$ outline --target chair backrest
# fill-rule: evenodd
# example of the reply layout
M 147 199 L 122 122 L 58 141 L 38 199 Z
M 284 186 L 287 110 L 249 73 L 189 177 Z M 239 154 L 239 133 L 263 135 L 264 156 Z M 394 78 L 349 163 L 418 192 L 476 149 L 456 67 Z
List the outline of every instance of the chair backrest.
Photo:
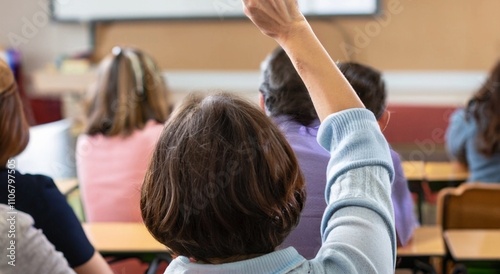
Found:
M 465 183 L 455 188 L 445 188 L 440 191 L 438 195 L 437 208 L 437 223 L 442 227 L 443 231 L 449 229 L 485 229 L 500 228 L 500 183 Z

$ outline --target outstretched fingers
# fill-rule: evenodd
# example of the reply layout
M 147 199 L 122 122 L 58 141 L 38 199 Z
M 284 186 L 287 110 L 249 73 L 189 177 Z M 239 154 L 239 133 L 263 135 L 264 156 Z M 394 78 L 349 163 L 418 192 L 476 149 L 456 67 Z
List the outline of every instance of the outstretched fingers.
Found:
M 242 0 L 244 5 L 244 12 L 261 31 L 266 35 L 275 39 L 279 39 L 288 35 L 296 23 L 306 22 L 298 7 L 297 0 Z

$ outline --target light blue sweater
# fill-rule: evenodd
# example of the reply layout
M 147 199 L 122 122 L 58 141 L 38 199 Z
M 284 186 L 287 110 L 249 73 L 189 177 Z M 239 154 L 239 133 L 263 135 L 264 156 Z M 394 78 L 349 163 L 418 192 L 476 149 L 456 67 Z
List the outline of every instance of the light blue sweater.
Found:
M 394 273 L 396 253 L 396 236 L 394 226 L 394 218 L 390 192 L 390 183 L 394 176 L 391 157 L 388 145 L 381 133 L 375 118 L 370 111 L 362 109 L 354 109 L 340 112 L 329 116 L 321 125 L 318 136 L 318 142 L 332 154 L 327 171 L 327 184 L 325 195 L 328 204 L 324 214 L 321 229 L 323 244 L 316 257 L 308 261 L 292 247 L 255 258 L 238 262 L 214 265 L 191 263 L 188 258 L 180 256 L 171 263 L 165 273 L 246 273 L 250 274 L 273 273 L 307 273 L 370 274 L 374 273 L 385 274 Z
M 450 123 L 446 135 L 446 141 L 447 149 L 453 159 L 467 164 L 470 172 L 469 178 L 468 180 L 472 182 L 500 182 L 500 174 L 499 170 L 500 164 L 500 151 L 489 157 L 487 157 L 479 152 L 477 148 L 478 125 L 474 119 L 467 120 L 464 108 L 454 112 L 450 118 Z

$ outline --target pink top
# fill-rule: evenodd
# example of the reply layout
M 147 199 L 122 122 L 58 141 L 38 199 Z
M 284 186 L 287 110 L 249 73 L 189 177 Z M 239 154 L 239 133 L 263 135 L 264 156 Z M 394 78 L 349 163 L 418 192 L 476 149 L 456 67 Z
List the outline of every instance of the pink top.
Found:
M 130 136 L 125 138 L 121 136 L 106 137 L 102 135 L 89 136 L 84 134 L 78 138 L 76 151 L 77 171 L 83 203 L 83 207 L 87 222 L 142 222 L 139 205 L 140 195 L 140 189 L 155 146 L 164 126 L 153 121 L 149 121 L 143 130 L 137 130 Z

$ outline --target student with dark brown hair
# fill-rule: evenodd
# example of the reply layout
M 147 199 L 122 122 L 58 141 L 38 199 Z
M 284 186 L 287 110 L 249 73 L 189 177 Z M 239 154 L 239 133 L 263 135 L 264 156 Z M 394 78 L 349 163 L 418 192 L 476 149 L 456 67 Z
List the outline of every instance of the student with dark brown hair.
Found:
M 326 205 L 324 197 L 325 175 L 330 155 L 316 140 L 320 123 L 307 89 L 283 48 L 279 47 L 270 53 L 261 65 L 262 73 L 262 82 L 259 89 L 260 93 L 260 106 L 270 117 L 285 135 L 296 155 L 306 180 L 307 197 L 304 209 L 301 215 L 301 220 L 297 228 L 293 230 L 283 243 L 282 247 L 294 246 L 305 258 L 311 259 L 315 257 L 322 244 L 320 232 L 321 221 Z M 381 73 L 370 67 L 356 63 L 337 63 L 338 67 L 352 86 L 368 110 L 373 112 L 382 130 L 387 126 L 389 114 L 386 110 L 386 94 L 385 85 Z M 405 245 L 411 238 L 414 228 L 418 225 L 413 210 L 413 201 L 401 165 L 399 155 L 391 149 L 391 154 L 396 172 L 391 194 L 395 212 L 396 230 L 398 238 L 398 245 Z
M 17 87 L 13 75 L 6 63 L 0 60 L 0 204 L 8 205 L 7 210 L 18 210 L 29 214 L 34 220 L 34 227 L 41 230 L 46 237 L 54 246 L 56 250 L 61 252 L 73 270 L 78 274 L 111 273 L 111 270 L 99 253 L 95 251 L 86 236 L 79 221 L 63 195 L 59 191 L 51 178 L 42 175 L 22 174 L 16 170 L 16 161 L 11 158 L 22 152 L 27 145 L 29 138 L 29 127 L 25 118 Z M 55 258 L 44 259 L 36 256 L 44 254 L 35 254 L 36 257 L 24 258 L 23 264 L 29 263 L 29 260 L 35 260 L 39 263 L 53 264 L 55 273 L 74 273 L 67 266 L 66 262 L 60 263 L 55 263 Z M 19 223 L 19 229 L 33 230 L 28 228 L 33 222 L 23 217 L 23 223 Z M 34 271 L 48 268 L 36 265 L 33 261 L 32 267 Z M 23 246 L 34 249 L 39 247 L 23 242 Z M 35 235 L 33 240 L 37 240 L 42 245 L 43 239 Z M 44 244 L 45 251 L 53 253 L 51 248 Z M 2 264 L 8 261 L 2 257 Z M 18 254 L 31 254 L 23 251 Z M 27 236 L 33 236 L 35 232 L 31 233 Z M 0 269 L 5 269 L 3 264 Z M 28 273 L 20 271 L 16 273 Z M 7 236 L 3 234 L 2 239 Z
M 100 65 L 98 79 L 91 91 L 87 112 L 87 124 L 84 135 L 78 138 L 76 155 L 78 176 L 86 220 L 90 222 L 102 222 L 106 221 L 125 222 L 141 222 L 139 203 L 141 185 L 155 144 L 158 139 L 164 124 L 170 113 L 169 94 L 160 71 L 153 60 L 145 53 L 137 49 L 115 47 L 112 53 L 103 60 Z
M 364 108 L 362 103 L 317 39 L 298 7 L 296 0 L 245 0 L 245 13 L 262 32 L 273 38 L 285 49 L 308 88 L 322 125 L 319 129 L 318 142 L 332 154 L 326 178 L 326 209 L 322 224 L 323 244 L 315 259 L 307 260 L 292 247 L 281 250 L 276 250 L 297 223 L 304 203 L 304 182 L 297 162 L 288 143 L 277 127 L 259 109 L 244 101 L 228 95 L 216 95 L 186 101 L 167 123 L 158 143 L 142 189 L 141 210 L 146 225 L 154 237 L 169 248 L 178 257 L 169 264 L 165 273 L 394 273 L 396 241 L 390 191 L 390 182 L 394 175 L 389 149 L 373 114 Z
M 476 182 L 500 182 L 500 174 L 499 170 L 500 162 L 500 62 L 499 60 L 491 71 L 488 78 L 481 88 L 476 92 L 468 102 L 466 108 L 456 110 L 450 118 L 450 124 L 446 134 L 446 140 L 447 148 L 452 158 L 467 166 L 470 172 L 469 181 Z

